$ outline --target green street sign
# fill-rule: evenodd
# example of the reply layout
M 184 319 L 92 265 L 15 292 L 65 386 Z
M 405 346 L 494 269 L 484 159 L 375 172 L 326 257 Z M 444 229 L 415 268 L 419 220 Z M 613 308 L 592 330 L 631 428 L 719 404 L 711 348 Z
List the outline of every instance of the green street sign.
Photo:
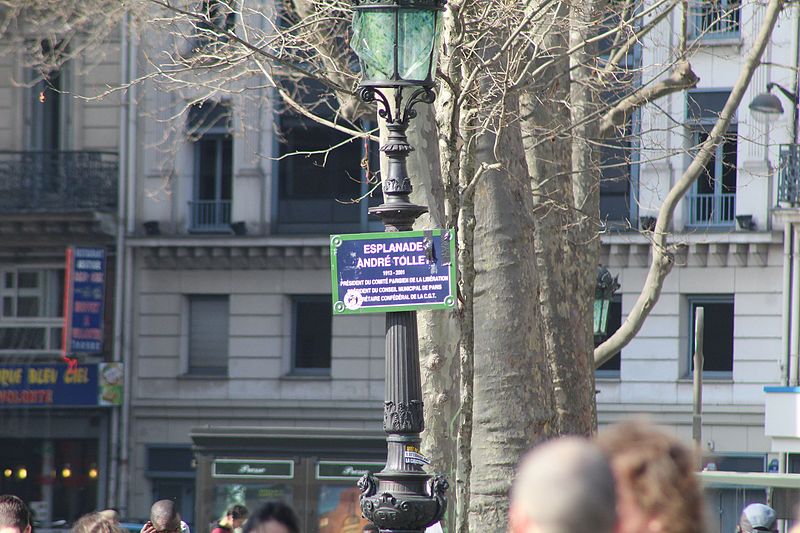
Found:
M 294 461 L 288 460 L 258 460 L 236 459 L 216 459 L 212 465 L 212 477 L 221 478 L 273 479 L 290 479 L 294 477 Z
M 319 461 L 316 466 L 316 478 L 322 480 L 348 480 L 360 477 L 367 473 L 373 473 L 378 472 L 384 467 L 384 463 L 374 462 L 353 462 L 331 461 Z
M 431 309 L 451 309 L 456 307 L 456 247 L 454 230 L 437 230 L 332 235 L 330 247 L 332 282 L 333 313 L 337 315 Z

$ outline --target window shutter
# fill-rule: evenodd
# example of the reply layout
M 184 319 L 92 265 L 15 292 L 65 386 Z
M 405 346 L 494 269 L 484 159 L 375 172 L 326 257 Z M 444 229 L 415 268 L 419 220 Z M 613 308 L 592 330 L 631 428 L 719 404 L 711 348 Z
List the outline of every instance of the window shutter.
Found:
M 189 301 L 190 305 L 189 314 L 189 373 L 223 375 L 227 374 L 228 360 L 229 316 L 229 296 L 191 296 Z

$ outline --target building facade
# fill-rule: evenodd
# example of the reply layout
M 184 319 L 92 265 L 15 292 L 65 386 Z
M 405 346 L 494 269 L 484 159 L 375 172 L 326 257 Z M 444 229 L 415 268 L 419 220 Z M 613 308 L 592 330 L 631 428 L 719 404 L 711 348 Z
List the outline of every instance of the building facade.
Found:
M 598 409 L 601 425 L 641 414 L 672 429 L 685 440 L 692 438 L 692 359 L 697 308 L 704 308 L 705 330 L 702 405 L 702 449 L 707 469 L 765 472 L 769 469 L 788 471 L 791 458 L 773 451 L 764 430 L 764 386 L 796 384 L 796 327 L 792 324 L 796 295 L 793 291 L 795 261 L 792 245 L 797 202 L 788 201 L 781 185 L 794 191 L 797 160 L 786 159 L 797 134 L 795 103 L 786 100 L 787 112 L 766 122 L 747 107 L 755 96 L 766 91 L 768 82 L 778 82 L 796 93 L 798 9 L 789 6 L 781 16 L 759 66 L 722 143 L 676 211 L 670 239 L 675 245 L 674 264 L 658 301 L 635 339 L 597 372 Z M 637 135 L 625 179 L 605 183 L 603 207 L 609 230 L 602 237 L 602 263 L 620 277 L 621 289 L 610 320 L 618 325 L 633 306 L 645 282 L 651 257 L 649 236 L 662 201 L 687 168 L 699 144 L 706 139 L 733 88 L 764 17 L 765 4 L 731 2 L 690 3 L 689 36 L 693 49 L 689 62 L 700 80 L 696 87 L 645 107 L 634 120 Z M 641 42 L 641 82 L 654 82 L 677 45 L 682 12 L 676 9 Z M 711 490 L 709 503 L 722 531 L 730 531 L 744 502 L 766 498 L 765 491 Z
M 129 517 L 145 517 L 154 499 L 175 498 L 187 523 L 201 532 L 233 502 L 251 506 L 266 498 L 284 498 L 300 513 L 303 531 L 331 533 L 362 527 L 354 482 L 366 468 L 376 468 L 385 461 L 385 435 L 381 432 L 384 364 L 384 315 L 332 318 L 329 234 L 381 230 L 381 224 L 367 219 L 369 201 L 355 202 L 372 188 L 360 167 L 364 149 L 360 141 L 347 142 L 329 154 L 313 154 L 345 141 L 348 137 L 274 105 L 270 89 L 249 90 L 244 98 L 232 92 L 202 99 L 193 91 L 173 91 L 153 83 L 142 84 L 134 111 L 138 153 L 130 177 L 132 185 L 127 245 L 132 263 L 125 323 L 131 325 L 130 468 Z M 158 49 L 160 42 L 143 40 L 138 58 L 144 73 L 147 54 Z M 343 450 L 342 442 L 358 443 Z
M 0 301 L 0 435 L 0 492 L 18 494 L 32 505 L 38 529 L 47 530 L 53 522 L 73 520 L 105 503 L 116 465 L 111 450 L 119 444 L 113 431 L 120 411 L 98 396 L 98 379 L 106 364 L 117 361 L 114 319 L 117 255 L 120 101 L 119 97 L 80 101 L 69 94 L 97 94 L 120 81 L 120 46 L 118 33 L 108 40 L 108 54 L 97 56 L 91 66 L 78 60 L 61 64 L 59 55 L 66 55 L 79 43 L 32 37 L 21 49 L 6 43 L 0 55 Z M 68 340 L 87 332 L 86 323 L 75 323 L 65 332 L 65 316 L 75 316 L 66 298 L 71 292 L 65 280 L 68 247 L 88 247 L 105 256 L 105 272 L 101 256 L 93 280 L 100 292 L 92 296 L 96 322 L 90 326 L 94 341 L 80 346 Z M 61 356 L 66 354 L 76 357 L 80 367 L 71 374 Z
M 200 532 L 231 503 L 282 497 L 300 510 L 304 531 L 323 533 L 354 531 L 360 525 L 352 480 L 383 463 L 382 413 L 384 362 L 384 316 L 331 317 L 329 234 L 381 230 L 367 215 L 373 185 L 359 164 L 370 150 L 279 106 L 268 88 L 206 96 L 147 81 L 101 99 L 74 99 L 66 93 L 90 94 L 140 77 L 163 43 L 151 35 L 133 39 L 125 26 L 98 63 L 86 72 L 78 62 L 56 70 L 42 67 L 19 51 L 0 55 L 0 427 L 5 437 L 0 452 L 0 491 L 17 493 L 34 503 L 43 525 L 119 501 L 125 518 L 145 518 L 154 499 L 176 498 L 186 521 Z M 796 385 L 800 347 L 800 257 L 797 114 L 790 111 L 769 123 L 759 122 L 746 105 L 772 81 L 796 91 L 799 7 L 786 9 L 724 141 L 678 209 L 672 227 L 676 261 L 659 300 L 636 339 L 597 372 L 598 409 L 601 426 L 642 414 L 687 439 L 691 436 L 694 317 L 701 306 L 706 314 L 702 442 L 705 467 L 721 470 L 795 471 L 800 460 L 773 451 L 764 431 L 764 386 Z M 602 261 L 622 285 L 612 308 L 612 328 L 628 314 L 644 283 L 650 259 L 649 232 L 662 200 L 687 168 L 695 146 L 705 139 L 734 84 L 766 7 L 720 0 L 690 6 L 691 64 L 701 79 L 697 87 L 640 110 L 630 125 L 630 141 L 601 185 Z M 63 381 L 64 254 L 70 245 L 105 248 L 107 256 L 102 351 L 79 357 L 84 366 L 126 361 L 124 409 L 94 405 L 20 405 L 13 376 L 54 368 Z M 629 60 L 641 84 L 658 79 L 675 46 L 682 15 L 677 9 L 644 38 Z M 764 499 L 764 491 L 711 488 L 710 504 L 725 532 L 744 501 Z M 53 49 L 59 43 L 40 42 L 40 51 Z M 337 145 L 323 167 L 324 150 Z

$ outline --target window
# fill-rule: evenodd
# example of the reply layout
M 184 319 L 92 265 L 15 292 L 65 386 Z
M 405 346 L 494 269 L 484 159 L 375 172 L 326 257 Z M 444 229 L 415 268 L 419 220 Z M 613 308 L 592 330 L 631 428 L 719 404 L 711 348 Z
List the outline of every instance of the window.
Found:
M 331 300 L 329 295 L 317 296 L 296 296 L 292 298 L 292 374 L 328 375 L 330 373 L 331 361 L 332 320 Z
M 636 194 L 638 187 L 638 152 L 639 112 L 635 111 L 621 130 L 613 135 L 599 141 L 600 173 L 600 214 L 601 222 L 610 228 L 625 229 L 631 226 L 630 220 L 637 220 L 637 209 Z M 616 32 L 603 36 L 598 42 L 600 60 L 604 63 L 617 52 L 620 44 L 633 37 L 639 25 L 633 18 L 637 9 L 636 4 L 632 3 L 624 9 L 615 4 L 608 12 L 602 24 L 597 25 L 597 37 L 611 29 L 622 28 Z M 613 69 L 613 74 L 607 88 L 601 95 L 602 102 L 608 106 L 613 106 L 641 87 L 640 65 L 642 52 L 640 44 L 635 44 Z M 622 18 L 631 23 L 620 24 Z
M 382 196 L 376 173 L 370 180 L 360 165 L 366 159 L 372 170 L 377 170 L 379 158 L 374 144 L 350 136 L 283 108 L 278 118 L 277 170 L 279 175 L 277 195 L 277 231 L 285 233 L 333 233 L 366 230 L 370 225 L 367 212 L 368 207 L 380 203 Z M 307 93 L 297 96 L 317 115 L 334 120 L 335 114 L 323 87 L 312 86 Z M 380 224 L 376 219 L 372 227 L 380 230 Z
M 64 269 L 37 269 L 20 267 L 1 271 L 0 297 L 3 301 L 0 310 L 0 350 L 27 350 L 42 351 L 57 350 L 61 348 L 62 319 L 63 315 Z
M 699 178 L 695 183 L 689 196 L 689 225 L 696 225 L 729 227 L 735 224 L 735 209 L 737 173 L 737 137 L 736 126 L 732 125 L 724 139 L 706 165 Z M 691 91 L 687 99 L 687 123 L 690 124 L 692 145 L 696 148 L 707 139 L 710 130 L 716 122 L 729 94 L 729 91 Z
M 35 151 L 53 152 L 62 149 L 62 140 L 61 136 L 64 110 L 62 94 L 65 89 L 63 85 L 64 77 L 61 69 L 46 64 L 49 63 L 58 63 L 65 52 L 59 44 L 54 44 L 48 41 L 43 41 L 40 45 L 41 60 L 43 65 L 31 71 L 31 83 L 29 125 L 31 149 Z
M 229 297 L 217 295 L 193 295 L 188 297 L 189 311 L 188 374 L 222 376 L 227 375 L 228 367 L 229 311 Z
M 636 141 L 630 136 L 631 126 L 628 126 L 625 137 L 614 137 L 604 140 L 600 148 L 601 167 L 600 188 L 600 216 L 603 223 L 612 227 L 628 227 L 631 219 L 636 220 L 634 211 L 636 207 L 634 193 L 638 175 L 638 170 L 636 148 Z
M 694 370 L 693 359 L 695 338 L 694 333 L 697 307 L 704 307 L 704 351 L 703 374 L 708 377 L 731 378 L 733 369 L 734 327 L 734 300 L 733 295 L 717 295 L 713 296 L 689 296 L 688 300 L 690 312 L 689 319 L 689 343 L 688 352 L 690 373 Z
M 739 36 L 740 28 L 740 0 L 691 0 L 688 5 L 689 11 L 690 36 L 694 38 L 707 39 L 734 38 Z
M 196 54 L 205 51 L 212 53 L 219 50 L 213 45 L 221 45 L 229 41 L 228 33 L 235 29 L 236 21 L 236 12 L 231 4 L 231 0 L 204 0 L 200 3 L 198 13 L 203 18 L 198 22 L 194 22 L 194 34 L 190 41 L 191 53 Z
M 230 133 L 231 111 L 227 103 L 207 102 L 203 104 L 196 104 L 190 108 L 187 124 L 187 128 L 190 138 L 194 140 L 194 166 L 195 170 L 193 199 L 190 203 L 190 232 L 230 232 L 233 179 L 233 141 Z
M 737 167 L 737 138 L 735 133 L 725 137 L 724 141 L 719 145 L 694 184 L 691 200 L 689 223 L 693 225 L 724 226 L 732 226 L 735 221 L 735 210 Z M 708 134 L 704 132 L 696 132 L 694 137 L 696 147 L 708 138 Z
M 622 321 L 622 303 L 620 295 L 615 295 L 609 306 L 607 321 L 607 336 L 609 337 L 621 327 Z M 621 363 L 621 350 L 615 354 L 607 361 L 602 365 L 596 369 L 596 377 L 615 378 L 620 377 Z

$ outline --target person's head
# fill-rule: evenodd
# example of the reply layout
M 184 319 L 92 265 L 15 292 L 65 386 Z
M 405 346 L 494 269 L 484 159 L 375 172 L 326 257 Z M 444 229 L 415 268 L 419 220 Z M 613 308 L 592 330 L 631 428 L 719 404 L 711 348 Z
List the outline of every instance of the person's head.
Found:
M 12 495 L 0 495 L 0 533 L 30 533 L 31 529 L 31 524 L 30 513 L 26 505 L 19 497 Z
M 105 516 L 100 511 L 83 515 L 73 526 L 72 533 L 123 533 L 122 529 L 116 524 Z
M 594 533 L 613 533 L 616 524 L 614 476 L 607 458 L 596 445 L 584 439 L 570 437 L 550 441 L 536 447 L 521 461 L 516 478 L 512 486 L 509 516 L 510 533 L 581 533 L 590 530 Z
M 602 449 L 609 455 L 617 482 L 618 512 L 620 519 L 620 533 L 690 533 L 704 531 L 703 500 L 700 485 L 694 473 L 695 460 L 692 451 L 678 440 L 653 426 L 642 422 L 624 422 L 601 431 L 597 439 Z
M 180 533 L 181 525 L 181 516 L 174 501 L 170 500 L 159 500 L 152 505 L 150 515 L 150 520 L 157 533 Z
M 744 508 L 740 516 L 737 526 L 737 533 L 777 532 L 777 519 L 776 512 L 770 507 L 766 505 L 758 503 L 753 503 Z
M 249 511 L 244 505 L 235 504 L 228 508 L 226 515 L 226 522 L 234 529 L 240 528 L 248 517 Z
M 243 533 L 300 533 L 298 518 L 290 506 L 282 502 L 277 501 L 265 503 L 251 514 L 243 526 Z
M 362 533 L 379 533 L 379 528 L 375 525 L 371 523 L 367 523 L 369 524 L 364 525 L 362 531 Z
M 119 514 L 117 510 L 113 508 L 109 508 L 101 511 L 99 513 L 102 517 L 108 520 L 117 525 L 119 524 Z

